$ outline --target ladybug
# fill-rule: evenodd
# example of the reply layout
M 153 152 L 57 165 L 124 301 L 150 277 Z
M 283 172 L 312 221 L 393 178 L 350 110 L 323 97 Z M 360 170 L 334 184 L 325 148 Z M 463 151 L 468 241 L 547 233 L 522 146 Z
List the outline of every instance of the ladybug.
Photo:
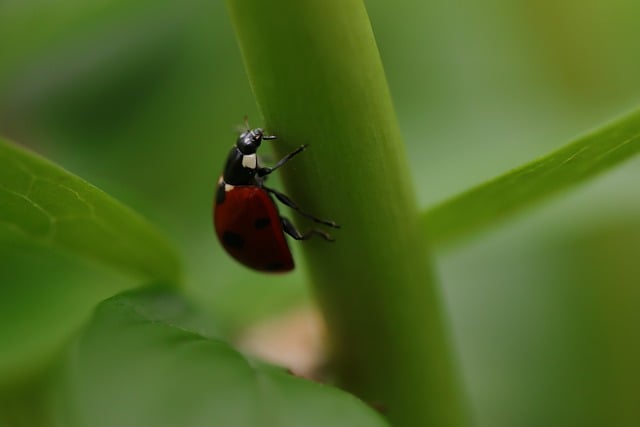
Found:
M 313 228 L 304 233 L 299 232 L 288 218 L 280 216 L 274 197 L 278 201 L 317 223 L 336 228 L 341 227 L 334 222 L 321 219 L 303 211 L 285 194 L 264 185 L 266 178 L 308 147 L 303 145 L 287 155 L 271 167 L 262 167 L 257 156 L 257 151 L 262 141 L 278 139 L 273 135 L 265 135 L 262 128 L 250 129 L 245 120 L 246 130 L 241 133 L 229 154 L 222 175 L 218 181 L 213 209 L 215 230 L 219 240 L 227 252 L 238 261 L 246 266 L 259 271 L 270 272 L 286 272 L 294 269 L 294 262 L 284 233 L 297 240 L 305 240 L 315 235 L 322 237 L 325 241 L 333 241 L 332 236 L 322 230 Z

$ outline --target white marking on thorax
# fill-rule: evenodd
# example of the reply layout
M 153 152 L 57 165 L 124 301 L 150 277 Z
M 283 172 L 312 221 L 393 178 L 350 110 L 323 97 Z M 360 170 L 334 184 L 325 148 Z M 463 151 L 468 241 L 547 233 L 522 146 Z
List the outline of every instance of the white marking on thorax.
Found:
M 235 187 L 232 185 L 225 183 L 225 192 L 228 192 L 234 189 Z
M 257 168 L 257 156 L 254 152 L 254 154 L 247 155 L 243 155 L 242 161 L 242 165 L 244 168 L 255 169 Z

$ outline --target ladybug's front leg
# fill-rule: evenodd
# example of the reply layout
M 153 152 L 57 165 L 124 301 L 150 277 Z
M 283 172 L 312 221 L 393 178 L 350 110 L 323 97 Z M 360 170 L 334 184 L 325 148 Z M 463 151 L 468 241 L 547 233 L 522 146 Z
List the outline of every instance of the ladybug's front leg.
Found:
M 295 227 L 288 218 L 284 217 L 280 217 L 283 230 L 292 237 L 297 240 L 306 240 L 310 238 L 314 235 L 318 235 L 327 241 L 333 242 L 335 240 L 332 236 L 325 232 L 321 230 L 317 229 L 311 229 L 303 234 L 295 228 Z
M 299 147 L 299 148 L 288 154 L 280 160 L 272 167 L 262 167 L 257 169 L 257 177 L 261 178 L 265 177 L 273 172 L 282 166 L 298 154 L 306 149 L 309 146 L 305 144 Z

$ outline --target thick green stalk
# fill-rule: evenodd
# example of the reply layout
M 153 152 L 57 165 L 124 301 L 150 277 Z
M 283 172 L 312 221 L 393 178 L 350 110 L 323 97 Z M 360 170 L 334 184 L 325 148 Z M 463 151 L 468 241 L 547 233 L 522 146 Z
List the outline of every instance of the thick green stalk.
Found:
M 438 291 L 434 282 L 408 169 L 406 157 L 380 58 L 362 0 L 228 0 L 247 70 L 259 107 L 264 115 L 266 131 L 280 138 L 272 144 L 280 156 L 301 144 L 310 144 L 310 148 L 282 170 L 287 189 L 293 199 L 310 211 L 337 221 L 344 227 L 333 233 L 337 240 L 333 245 L 317 239 L 302 243 L 313 284 L 328 325 L 335 366 L 340 384 L 370 403 L 380 405 L 396 426 L 460 426 L 464 418 Z M 310 224 L 298 221 L 304 229 Z

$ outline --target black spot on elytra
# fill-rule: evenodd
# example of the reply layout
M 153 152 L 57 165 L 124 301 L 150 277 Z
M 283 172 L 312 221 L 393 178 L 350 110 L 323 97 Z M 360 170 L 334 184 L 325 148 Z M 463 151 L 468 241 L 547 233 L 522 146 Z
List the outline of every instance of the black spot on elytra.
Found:
M 220 182 L 217 189 L 216 194 L 216 204 L 221 204 L 224 202 L 226 195 L 224 182 Z
M 254 222 L 254 227 L 257 229 L 262 229 L 268 227 L 271 222 L 271 220 L 267 217 L 263 217 L 256 219 Z
M 240 235 L 236 233 L 228 231 L 224 231 L 222 238 L 224 245 L 236 249 L 241 249 L 245 243 L 245 239 Z
M 265 267 L 266 270 L 271 271 L 278 271 L 283 269 L 284 268 L 284 264 L 280 262 L 276 262 L 268 264 Z

